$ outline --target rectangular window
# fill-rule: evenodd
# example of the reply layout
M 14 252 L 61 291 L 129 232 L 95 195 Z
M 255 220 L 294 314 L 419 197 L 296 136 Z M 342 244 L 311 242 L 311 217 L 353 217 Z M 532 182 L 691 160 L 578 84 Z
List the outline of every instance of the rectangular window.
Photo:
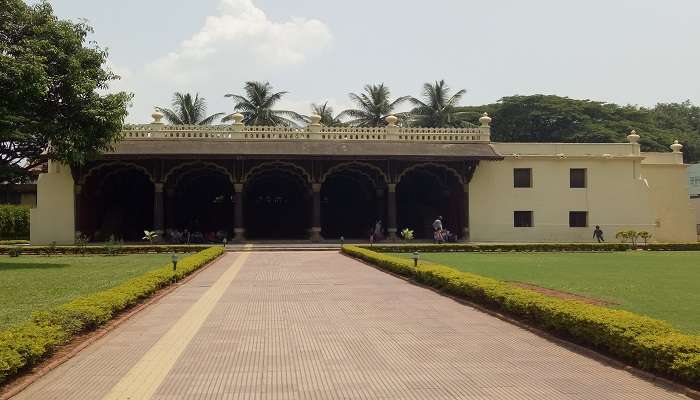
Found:
M 570 171 L 570 188 L 586 188 L 586 180 L 587 170 L 584 168 L 571 168 Z
M 533 211 L 514 211 L 514 227 L 533 227 Z
M 584 211 L 569 211 L 569 227 L 588 227 L 588 212 Z
M 514 188 L 532 188 L 532 170 L 529 168 L 514 168 Z

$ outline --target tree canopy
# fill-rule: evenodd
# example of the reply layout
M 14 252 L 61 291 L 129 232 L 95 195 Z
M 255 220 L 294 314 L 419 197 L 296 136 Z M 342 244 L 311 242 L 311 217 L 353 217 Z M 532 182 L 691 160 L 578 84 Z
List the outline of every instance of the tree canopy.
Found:
M 457 109 L 458 103 L 466 92 L 466 90 L 462 89 L 451 95 L 451 90 L 447 85 L 443 79 L 432 84 L 428 82 L 424 84 L 422 96 L 423 100 L 413 97 L 409 98 L 410 103 L 415 107 L 411 112 L 411 124 L 416 126 L 425 127 L 458 127 L 463 125 L 464 121 L 462 118 L 465 114 Z
M 506 96 L 496 103 L 479 106 L 458 107 L 470 122 L 477 123 L 480 115 L 486 111 L 493 117 L 492 128 L 492 140 L 496 142 L 579 142 L 583 143 L 610 142 L 625 142 L 627 134 L 634 129 L 641 135 L 640 143 L 643 151 L 669 151 L 669 145 L 677 139 L 685 146 L 683 151 L 686 163 L 700 161 L 700 108 L 687 101 L 682 103 L 660 103 L 651 108 L 628 105 L 622 106 L 615 104 L 595 101 L 574 99 L 552 95 Z
M 234 110 L 243 115 L 243 123 L 249 125 L 266 125 L 273 126 L 277 125 L 290 126 L 295 126 L 297 121 L 304 121 L 304 117 L 296 112 L 285 110 L 278 110 L 274 109 L 276 103 L 278 103 L 288 92 L 285 91 L 275 92 L 269 82 L 249 81 L 244 84 L 244 95 L 232 94 L 226 94 L 225 97 L 230 97 L 235 101 Z M 233 113 L 224 117 L 223 121 L 228 121 L 232 119 Z
M 80 164 L 102 152 L 109 149 L 120 133 L 131 96 L 127 93 L 103 94 L 109 82 L 119 78 L 106 67 L 107 52 L 92 42 L 87 43 L 87 35 L 93 31 L 86 23 L 61 20 L 54 16 L 51 6 L 46 1 L 30 6 L 19 0 L 0 0 L 0 181 L 20 182 L 30 178 L 29 170 L 43 162 L 47 157 L 73 164 Z M 42 155 L 50 145 L 50 152 Z
M 198 92 L 193 98 L 190 93 L 174 92 L 172 103 L 172 108 L 157 107 L 164 115 L 167 121 L 175 125 L 209 125 L 217 118 L 221 117 L 225 113 L 217 113 L 207 116 L 206 113 L 207 108 L 205 98 L 199 96 Z
M 363 93 L 358 94 L 354 93 L 349 94 L 350 99 L 358 108 L 345 110 L 339 114 L 339 118 L 344 118 L 349 117 L 350 119 L 347 123 L 352 126 L 365 127 L 374 127 L 386 125 L 385 117 L 394 114 L 395 109 L 402 103 L 408 100 L 409 96 L 402 96 L 392 101 L 389 88 L 382 83 L 377 85 L 366 85 Z M 395 115 L 400 118 L 404 115 Z

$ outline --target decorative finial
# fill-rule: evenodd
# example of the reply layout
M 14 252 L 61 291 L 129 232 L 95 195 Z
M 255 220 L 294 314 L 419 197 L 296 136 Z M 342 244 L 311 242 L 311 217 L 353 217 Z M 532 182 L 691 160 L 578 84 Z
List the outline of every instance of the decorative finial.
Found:
M 479 117 L 479 121 L 481 125 L 481 127 L 490 127 L 490 124 L 492 120 L 493 119 L 489 117 L 487 112 L 484 112 L 480 118 Z
M 244 117 L 242 114 L 238 113 L 234 113 L 232 116 L 232 117 L 234 121 L 234 125 L 238 125 L 242 124 L 242 121 Z
M 684 146 L 681 144 L 680 144 L 678 140 L 674 140 L 673 144 L 671 145 L 670 146 L 671 149 L 673 153 L 681 153 L 681 151 Z
M 154 111 L 151 115 L 153 119 L 154 120 L 150 123 L 153 124 L 163 124 L 163 122 L 161 122 L 161 120 L 164 116 L 164 114 L 160 111 L 159 107 L 154 107 Z
M 398 119 L 397 117 L 393 115 L 390 115 L 385 118 L 385 120 L 389 127 L 395 127 L 398 121 Z
M 309 116 L 310 120 L 310 126 L 320 126 L 321 116 L 316 114 L 313 114 Z
M 635 144 L 639 142 L 640 137 L 635 130 L 632 130 L 628 136 L 627 137 L 629 143 Z

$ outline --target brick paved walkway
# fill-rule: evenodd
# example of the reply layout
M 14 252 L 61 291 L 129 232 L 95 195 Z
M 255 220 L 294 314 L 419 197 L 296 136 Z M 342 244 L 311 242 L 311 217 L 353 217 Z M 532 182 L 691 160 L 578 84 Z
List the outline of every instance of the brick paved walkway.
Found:
M 63 399 L 146 398 L 153 392 L 152 399 L 588 399 L 681 399 L 685 397 L 557 345 L 520 328 L 332 252 L 269 252 L 261 253 L 231 253 L 162 300 L 142 312 L 19 394 L 15 399 Z

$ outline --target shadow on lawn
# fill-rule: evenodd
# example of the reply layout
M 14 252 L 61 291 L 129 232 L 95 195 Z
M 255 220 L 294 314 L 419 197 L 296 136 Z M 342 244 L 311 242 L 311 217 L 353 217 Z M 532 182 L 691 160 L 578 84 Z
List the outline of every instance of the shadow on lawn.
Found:
M 33 264 L 29 263 L 23 263 L 1 262 L 0 260 L 0 271 L 9 270 L 23 270 L 21 269 L 30 270 L 36 270 L 49 269 L 62 268 L 69 267 L 69 264 L 40 263 Z

